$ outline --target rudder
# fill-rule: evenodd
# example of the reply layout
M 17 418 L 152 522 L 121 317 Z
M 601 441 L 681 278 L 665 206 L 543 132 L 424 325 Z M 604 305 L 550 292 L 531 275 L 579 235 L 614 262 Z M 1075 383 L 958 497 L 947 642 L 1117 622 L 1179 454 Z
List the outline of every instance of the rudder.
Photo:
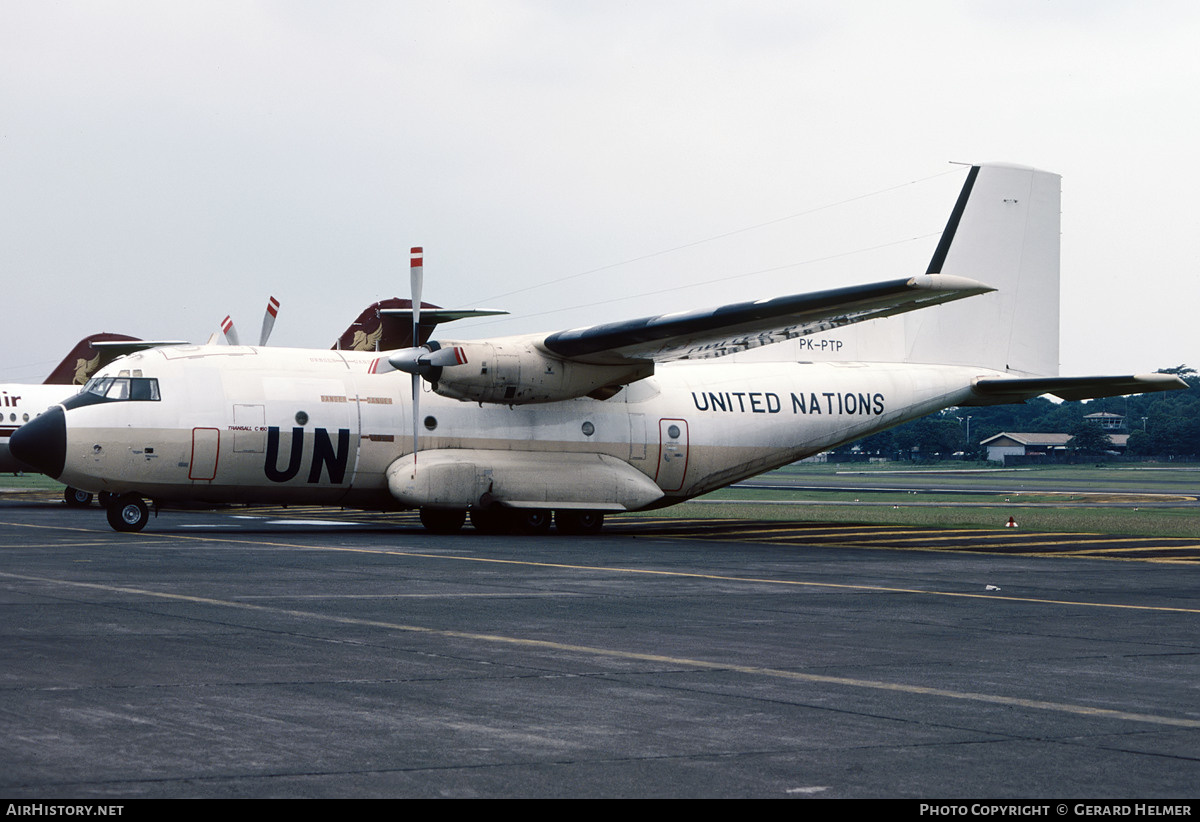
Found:
M 994 287 L 998 291 L 953 304 L 913 313 L 905 317 L 906 362 L 981 366 L 1021 376 L 1054 376 L 1059 374 L 1059 293 L 1061 178 L 1056 174 L 1014 165 L 988 164 L 972 167 L 927 271 L 968 277 Z

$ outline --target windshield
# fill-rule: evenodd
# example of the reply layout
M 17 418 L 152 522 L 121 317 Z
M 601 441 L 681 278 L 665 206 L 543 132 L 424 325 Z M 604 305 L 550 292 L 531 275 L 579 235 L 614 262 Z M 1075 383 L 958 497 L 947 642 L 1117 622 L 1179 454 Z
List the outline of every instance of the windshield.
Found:
M 65 401 L 63 405 L 67 409 L 101 402 L 126 401 L 160 401 L 158 380 L 154 378 L 118 376 L 116 377 L 99 377 L 89 380 L 78 394 Z

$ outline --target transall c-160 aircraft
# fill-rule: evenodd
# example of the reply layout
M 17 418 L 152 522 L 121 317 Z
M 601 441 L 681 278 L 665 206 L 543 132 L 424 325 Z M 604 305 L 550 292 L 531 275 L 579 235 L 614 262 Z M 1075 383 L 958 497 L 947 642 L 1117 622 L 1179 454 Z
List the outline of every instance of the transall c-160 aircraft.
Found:
M 665 507 L 946 407 L 1018 402 L 1047 393 L 1070 400 L 1186 387 L 1176 376 L 1058 377 L 1059 176 L 1009 164 L 972 166 L 925 275 L 564 331 L 475 341 L 441 340 L 387 352 L 196 346 L 154 349 L 125 356 L 102 370 L 78 393 L 14 432 L 9 446 L 20 459 L 73 487 L 111 494 L 107 520 L 118 531 L 139 531 L 149 519 L 148 503 L 301 503 L 379 509 L 418 508 L 426 528 L 444 533 L 461 529 L 468 513 L 476 529 L 541 531 L 553 523 L 563 534 L 598 531 L 606 513 Z M 423 256 L 413 249 L 413 327 L 419 325 Z

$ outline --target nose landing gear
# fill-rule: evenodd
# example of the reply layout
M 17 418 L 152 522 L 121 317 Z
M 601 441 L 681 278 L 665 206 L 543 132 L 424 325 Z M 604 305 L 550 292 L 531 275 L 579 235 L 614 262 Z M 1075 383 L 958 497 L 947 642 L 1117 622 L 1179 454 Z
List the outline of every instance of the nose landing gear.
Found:
M 145 526 L 149 517 L 149 510 L 145 501 L 134 493 L 122 495 L 110 501 L 106 508 L 107 519 L 112 528 L 120 532 L 134 532 L 141 531 Z

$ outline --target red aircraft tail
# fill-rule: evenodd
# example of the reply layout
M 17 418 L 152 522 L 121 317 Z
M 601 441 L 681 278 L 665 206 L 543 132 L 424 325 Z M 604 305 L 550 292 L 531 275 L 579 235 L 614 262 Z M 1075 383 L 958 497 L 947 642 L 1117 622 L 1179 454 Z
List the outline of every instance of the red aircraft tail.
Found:
M 102 351 L 92 346 L 92 342 L 115 342 L 138 341 L 138 338 L 125 335 L 109 333 L 97 333 L 89 336 L 80 341 L 44 381 L 45 384 L 72 385 L 83 385 L 98 369 L 112 360 L 117 354 Z
M 438 323 L 436 316 L 431 316 L 429 321 L 425 320 L 424 309 L 438 309 L 439 306 L 421 301 L 422 317 L 419 332 L 419 340 L 414 343 L 412 339 L 411 313 L 408 318 L 393 316 L 381 312 L 385 309 L 412 309 L 411 299 L 389 298 L 369 305 L 338 339 L 333 348 L 341 350 L 372 351 L 386 351 L 412 347 L 425 343 Z

